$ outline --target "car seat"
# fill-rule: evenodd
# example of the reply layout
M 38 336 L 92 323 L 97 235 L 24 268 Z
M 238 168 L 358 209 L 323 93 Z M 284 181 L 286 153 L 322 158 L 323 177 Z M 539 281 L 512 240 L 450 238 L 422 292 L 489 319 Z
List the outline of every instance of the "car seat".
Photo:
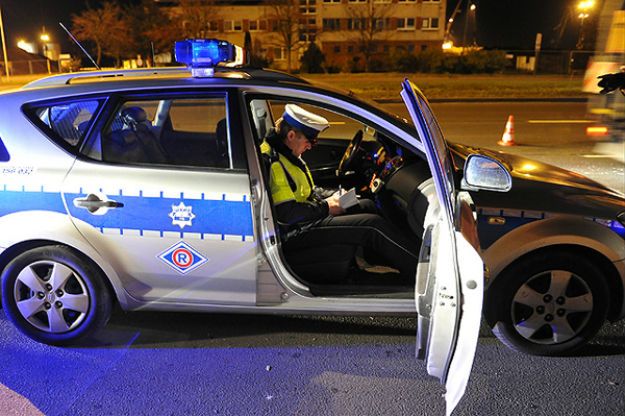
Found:
M 145 110 L 140 107 L 128 107 L 121 110 L 120 117 L 124 127 L 120 130 L 115 130 L 108 134 L 103 145 L 103 158 L 107 161 L 126 163 L 154 163 L 159 164 L 168 163 L 168 158 L 158 139 L 151 130 L 151 124 L 147 117 Z
M 278 235 L 280 236 L 282 251 L 287 264 L 296 275 L 302 280 L 313 284 L 326 283 L 340 284 L 346 281 L 355 262 L 355 256 L 358 246 L 346 244 L 334 244 L 330 242 L 322 245 L 304 248 L 291 246 L 288 241 L 288 233 L 283 231 L 287 229 L 286 224 L 281 223 L 276 220 L 279 229 Z M 276 155 L 261 153 L 263 162 L 263 172 L 267 184 L 269 184 L 271 167 L 272 162 L 276 160 Z M 276 214 L 274 208 L 273 213 L 275 219 Z

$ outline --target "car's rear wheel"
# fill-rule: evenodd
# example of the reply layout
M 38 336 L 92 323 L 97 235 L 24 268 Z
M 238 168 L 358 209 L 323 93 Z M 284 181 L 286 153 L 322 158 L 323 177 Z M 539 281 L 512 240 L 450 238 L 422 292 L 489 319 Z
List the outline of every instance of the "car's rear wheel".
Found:
M 609 300 L 608 289 L 601 271 L 590 260 L 575 254 L 562 251 L 551 251 L 527 257 L 514 264 L 503 272 L 497 279 L 486 295 L 485 315 L 495 334 L 504 344 L 515 350 L 535 355 L 559 355 L 568 353 L 582 346 L 594 336 L 606 319 Z
M 112 307 L 111 297 L 100 271 L 93 263 L 74 251 L 64 246 L 47 246 L 29 250 L 19 255 L 8 264 L 2 275 L 2 299 L 7 316 L 22 333 L 39 342 L 54 345 L 67 345 L 87 336 L 106 324 L 110 316 Z

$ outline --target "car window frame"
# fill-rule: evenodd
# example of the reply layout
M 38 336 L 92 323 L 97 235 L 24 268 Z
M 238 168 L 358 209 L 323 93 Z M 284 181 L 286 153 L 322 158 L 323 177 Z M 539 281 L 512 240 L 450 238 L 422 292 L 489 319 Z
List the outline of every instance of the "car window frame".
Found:
M 102 110 L 98 119 L 91 127 L 88 135 L 83 141 L 80 151 L 77 157 L 84 161 L 114 166 L 151 169 L 159 169 L 229 173 L 245 173 L 249 171 L 246 159 L 243 132 L 241 126 L 241 118 L 237 111 L 232 110 L 238 108 L 236 87 L 223 87 L 192 89 L 159 89 L 116 91 L 110 94 L 105 106 Z M 140 164 L 118 163 L 90 157 L 86 154 L 88 144 L 98 138 L 94 137 L 109 128 L 115 114 L 124 102 L 133 101 L 152 101 L 168 99 L 200 99 L 214 97 L 223 98 L 226 106 L 227 131 L 229 146 L 230 164 L 228 168 L 224 168 L 205 166 L 196 166 L 173 164 Z
M 66 96 L 25 103 L 21 106 L 21 110 L 27 120 L 31 123 L 49 140 L 61 149 L 78 158 L 83 145 L 87 141 L 91 131 L 98 121 L 109 99 L 108 95 L 99 93 L 97 94 L 92 94 L 76 96 Z M 67 104 L 86 101 L 98 101 L 98 106 L 92 116 L 92 121 L 87 129 L 81 136 L 77 144 L 73 146 L 68 143 L 69 142 L 45 123 L 36 113 L 37 109 L 45 107 L 49 108 L 55 105 Z
M 250 107 L 251 100 L 262 99 L 268 101 L 288 101 L 294 103 L 300 103 L 320 107 L 328 111 L 334 112 L 342 116 L 350 118 L 364 125 L 369 125 L 374 124 L 377 132 L 381 133 L 394 143 L 403 147 L 407 147 L 420 158 L 427 160 L 425 155 L 421 149 L 416 148 L 395 133 L 391 132 L 383 126 L 372 122 L 372 120 L 338 106 L 326 102 L 316 101 L 312 99 L 299 97 L 290 97 L 287 95 L 281 95 L 277 93 L 268 93 L 249 89 L 241 89 L 241 94 L 247 117 L 247 122 L 253 134 L 256 147 L 258 147 L 264 138 L 257 137 L 257 133 Z M 376 117 L 380 118 L 393 125 L 407 134 L 411 134 L 420 141 L 421 140 L 416 129 L 412 125 L 398 126 L 389 114 L 382 112 L 375 108 L 371 108 L 364 102 L 358 100 L 349 104 L 362 108 Z M 349 102 L 343 97 L 335 97 L 332 95 L 317 91 L 306 91 L 312 94 L 321 95 L 329 100 L 339 100 Z M 293 88 L 286 88 L 291 92 L 296 92 L 297 90 Z M 270 85 L 269 89 L 276 88 Z M 284 88 L 283 86 L 279 86 L 278 88 Z

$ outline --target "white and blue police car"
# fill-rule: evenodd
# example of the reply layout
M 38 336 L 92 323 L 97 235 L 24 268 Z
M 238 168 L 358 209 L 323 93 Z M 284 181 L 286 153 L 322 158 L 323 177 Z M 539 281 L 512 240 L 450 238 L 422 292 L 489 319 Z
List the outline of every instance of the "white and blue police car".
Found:
M 105 71 L 59 75 L 37 80 L 14 92 L 0 94 L 0 171 L 0 270 L 2 274 L 2 302 L 8 318 L 26 335 L 40 342 L 66 346 L 105 325 L 114 304 L 127 311 L 140 310 L 264 313 L 418 314 L 418 356 L 427 360 L 428 372 L 446 383 L 448 411 L 453 409 L 464 393 L 477 341 L 485 282 L 479 239 L 490 238 L 485 258 L 504 242 L 500 261 L 487 262 L 493 284 L 524 260 L 556 242 L 556 249 L 565 245 L 553 237 L 558 222 L 543 236 L 539 225 L 515 258 L 513 241 L 519 238 L 510 224 L 526 227 L 553 219 L 564 221 L 556 211 L 525 210 L 520 214 L 501 202 L 511 186 L 510 164 L 497 155 L 447 145 L 424 95 L 406 79 L 401 95 L 413 120 L 407 121 L 357 97 L 317 85 L 288 74 L 248 67 L 240 59 L 241 49 L 220 40 L 189 40 L 176 43 L 176 59 L 187 67 Z M 285 254 L 268 187 L 268 170 L 259 145 L 289 102 L 327 118 L 332 126 L 320 135 L 318 145 L 305 155 L 317 185 L 332 188 L 357 188 L 360 197 L 374 200 L 383 216 L 421 243 L 415 282 L 405 283 L 392 268 L 363 264 L 358 247 L 346 247 L 327 242 L 324 258 L 310 258 L 305 252 Z M 598 276 L 557 263 L 552 275 L 567 274 L 563 291 L 554 297 L 555 284 L 540 289 L 532 284 L 541 274 L 534 269 L 526 279 L 500 290 L 510 302 L 522 303 L 523 293 L 542 293 L 542 307 L 554 317 L 550 327 L 580 313 L 587 316 L 571 326 L 574 336 L 563 343 L 525 337 L 510 346 L 573 347 L 607 317 L 623 317 L 624 249 L 607 252 L 598 234 L 608 232 L 614 244 L 617 219 L 607 207 L 601 215 L 585 214 L 594 231 L 566 244 L 594 249 L 593 264 L 608 273 Z M 520 329 L 525 321 L 538 325 L 535 318 L 517 321 L 509 303 L 500 308 L 508 334 L 529 334 Z M 594 312 L 604 293 L 598 287 L 610 289 L 610 309 Z M 491 199 L 477 218 L 472 195 Z M 500 226 L 496 233 L 478 228 L 475 218 Z M 575 308 L 559 305 L 592 305 Z

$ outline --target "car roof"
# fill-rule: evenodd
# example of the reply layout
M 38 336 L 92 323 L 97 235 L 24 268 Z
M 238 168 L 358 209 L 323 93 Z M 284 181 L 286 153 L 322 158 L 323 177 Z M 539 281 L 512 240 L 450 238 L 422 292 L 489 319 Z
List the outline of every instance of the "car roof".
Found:
M 278 86 L 319 92 L 357 102 L 375 106 L 375 104 L 354 95 L 353 92 L 339 89 L 324 83 L 312 82 L 303 78 L 276 70 L 241 66 L 237 67 L 216 67 L 214 77 L 193 77 L 189 69 L 184 67 L 173 67 L 142 69 L 101 70 L 54 75 L 35 80 L 16 90 L 0 92 L 0 100 L 14 101 L 20 105 L 30 102 L 74 96 L 75 97 L 137 90 L 174 89 L 178 87 L 188 89 L 207 87 L 230 87 L 237 88 L 251 86 Z
M 261 81 L 286 82 L 305 84 L 309 84 L 309 82 L 297 76 L 274 70 L 242 66 L 240 67 L 216 67 L 214 77 L 198 78 L 193 78 L 188 68 L 184 67 L 172 67 L 141 69 L 103 70 L 62 74 L 42 78 L 25 85 L 21 90 L 46 87 L 58 87 L 80 83 L 100 83 L 104 81 L 134 81 L 143 85 L 146 80 L 167 80 L 170 85 L 178 80 L 182 83 L 189 79 L 205 80 L 210 79 L 241 79 Z
M 379 109 L 376 103 L 354 95 L 352 91 L 346 91 L 324 83 L 313 82 L 291 74 L 275 70 L 243 66 L 231 67 L 217 66 L 213 77 L 193 77 L 187 67 L 172 67 L 141 69 L 100 70 L 61 74 L 46 77 L 33 81 L 19 89 L 0 93 L 0 99 L 17 99 L 20 106 L 25 103 L 72 96 L 75 97 L 138 90 L 155 90 L 162 89 L 214 87 L 277 86 L 319 92 L 356 103 Z

